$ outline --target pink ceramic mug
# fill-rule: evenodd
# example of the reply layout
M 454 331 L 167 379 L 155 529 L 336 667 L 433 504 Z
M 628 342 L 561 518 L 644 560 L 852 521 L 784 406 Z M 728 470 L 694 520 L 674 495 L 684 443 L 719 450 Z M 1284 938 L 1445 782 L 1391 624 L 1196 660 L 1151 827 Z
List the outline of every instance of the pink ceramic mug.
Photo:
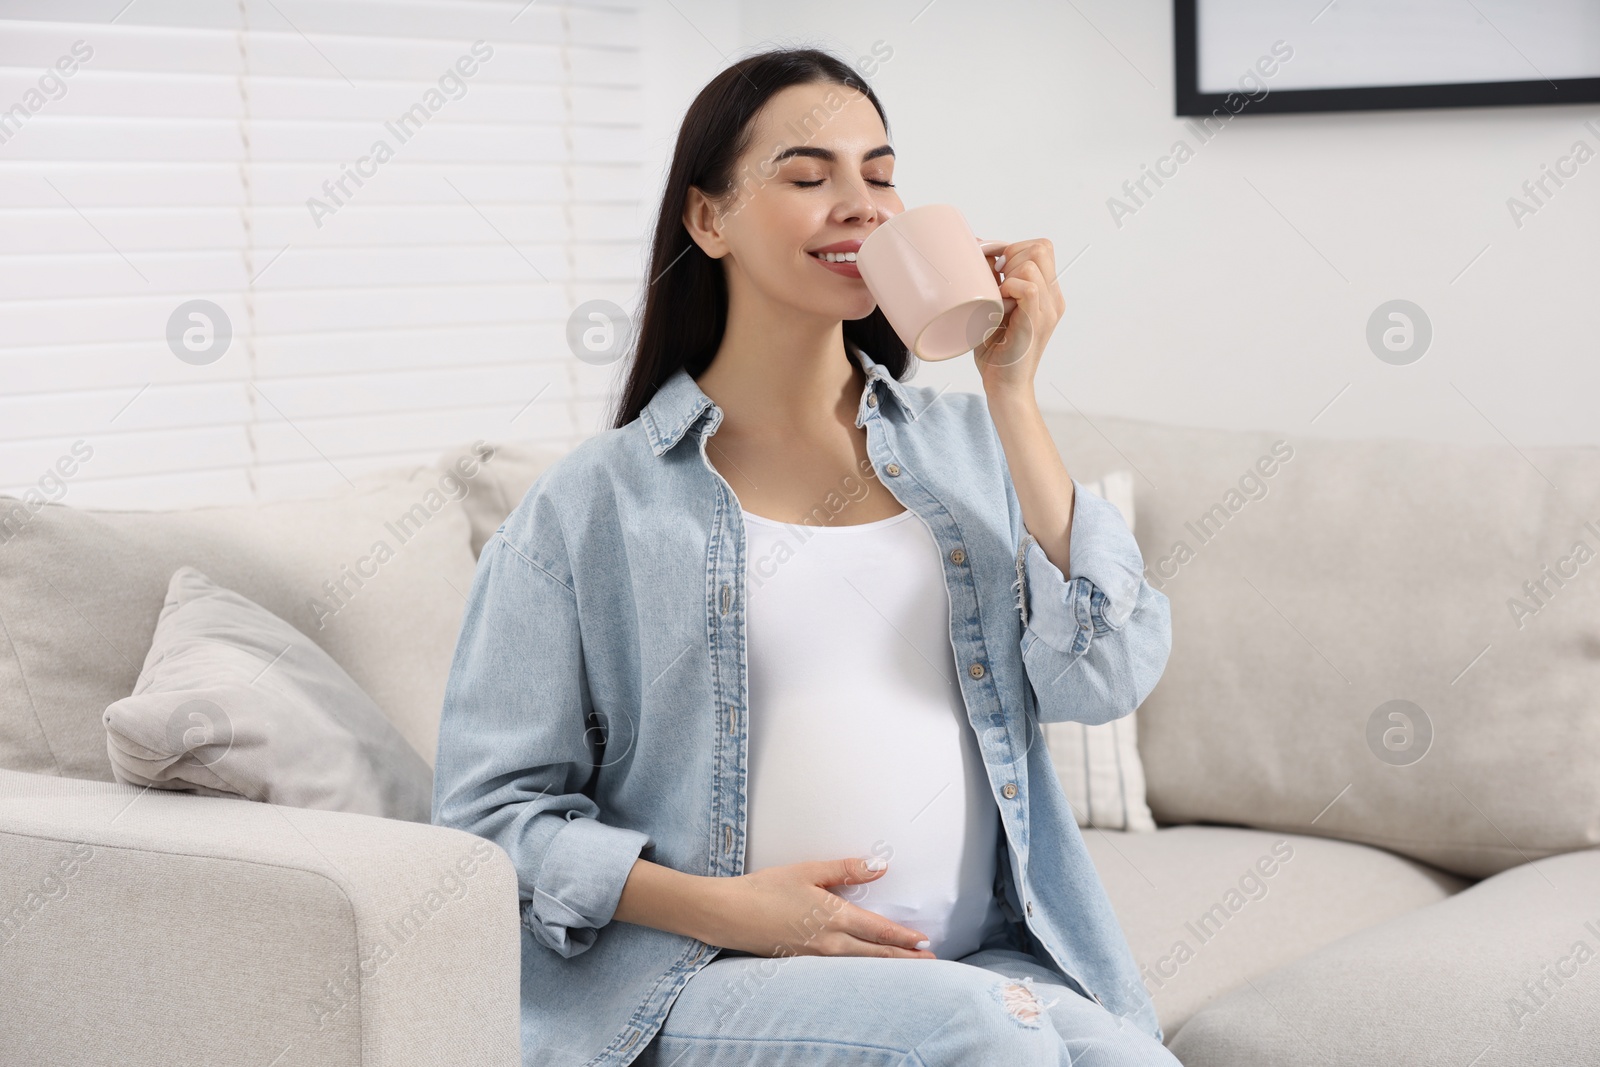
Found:
M 926 361 L 946 360 L 970 351 L 985 340 L 1016 303 L 1010 298 L 1002 298 L 987 256 L 1001 254 L 1007 241 L 978 241 L 963 216 L 952 204 L 930 204 L 908 209 L 880 224 L 860 245 L 855 265 L 892 326 L 916 356 Z

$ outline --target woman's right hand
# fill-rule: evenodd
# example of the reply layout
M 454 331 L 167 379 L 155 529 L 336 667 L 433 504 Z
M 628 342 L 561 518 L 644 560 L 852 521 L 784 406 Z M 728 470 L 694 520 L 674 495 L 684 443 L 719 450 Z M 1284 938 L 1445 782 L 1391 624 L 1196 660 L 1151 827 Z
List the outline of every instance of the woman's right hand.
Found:
M 869 883 L 881 877 L 887 870 L 870 870 L 863 859 L 852 857 L 838 860 L 814 861 L 769 867 L 736 877 L 720 879 L 724 907 L 719 918 L 719 938 L 711 943 L 761 956 L 819 955 L 824 956 L 874 956 L 894 958 L 938 958 L 927 947 L 927 936 L 861 907 L 828 890 L 827 886 Z

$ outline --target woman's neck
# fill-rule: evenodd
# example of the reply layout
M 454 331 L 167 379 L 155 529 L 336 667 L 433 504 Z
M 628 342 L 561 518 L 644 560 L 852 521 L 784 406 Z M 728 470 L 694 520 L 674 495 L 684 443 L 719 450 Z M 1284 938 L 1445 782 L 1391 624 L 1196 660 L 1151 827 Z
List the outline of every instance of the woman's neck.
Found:
M 740 437 L 753 432 L 765 437 L 810 436 L 845 419 L 853 425 L 857 401 L 865 385 L 865 374 L 846 350 L 842 322 L 822 323 L 813 316 L 763 316 L 759 323 L 730 311 L 727 329 L 708 369 L 697 380 L 697 384 L 723 411 L 730 428 Z

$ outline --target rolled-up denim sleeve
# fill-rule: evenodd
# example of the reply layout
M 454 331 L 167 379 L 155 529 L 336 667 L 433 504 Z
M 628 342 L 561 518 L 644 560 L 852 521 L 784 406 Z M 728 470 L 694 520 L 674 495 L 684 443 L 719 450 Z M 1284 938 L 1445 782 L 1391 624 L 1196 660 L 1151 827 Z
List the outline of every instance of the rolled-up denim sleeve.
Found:
M 448 678 L 441 717 L 435 773 L 432 821 L 489 839 L 507 851 L 517 870 L 523 922 L 538 942 L 568 958 L 591 948 L 600 928 L 611 921 L 634 861 L 655 842 L 644 832 L 602 822 L 596 802 L 584 791 L 602 757 L 602 731 L 588 723 L 592 704 L 585 679 L 575 594 L 562 578 L 522 552 L 499 531 L 484 546 L 470 592 Z
M 1024 527 L 1018 548 L 1016 592 L 1024 626 L 1021 645 L 1024 667 L 1035 694 L 1038 717 L 1041 722 L 1074 721 L 1096 726 L 1132 713 L 1153 689 L 1164 670 L 1172 644 L 1169 599 L 1144 580 L 1142 557 L 1136 541 L 1117 507 L 1075 482 L 1068 579 Z

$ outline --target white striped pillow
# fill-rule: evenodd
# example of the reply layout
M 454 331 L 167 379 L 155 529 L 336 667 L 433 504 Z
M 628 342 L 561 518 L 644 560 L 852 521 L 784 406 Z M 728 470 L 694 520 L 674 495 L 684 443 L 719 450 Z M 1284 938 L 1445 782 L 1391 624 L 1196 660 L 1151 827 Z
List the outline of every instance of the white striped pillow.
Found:
M 1135 832 L 1154 831 L 1156 827 L 1146 800 L 1145 776 L 1137 749 L 1136 711 L 1113 722 L 1092 726 L 1071 722 L 1042 723 L 1047 748 L 1078 825 Z M 1118 470 L 1094 481 L 1079 481 L 1080 486 L 1115 504 L 1132 531 L 1135 519 L 1132 471 Z

